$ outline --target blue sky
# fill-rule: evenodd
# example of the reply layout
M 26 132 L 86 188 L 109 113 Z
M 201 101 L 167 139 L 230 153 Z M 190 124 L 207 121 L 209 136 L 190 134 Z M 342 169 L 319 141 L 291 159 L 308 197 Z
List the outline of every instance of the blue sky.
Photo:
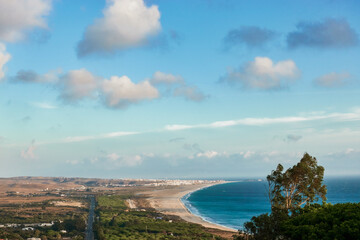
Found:
M 359 83 L 360 29 L 360 4 L 356 1 L 319 0 L 315 1 L 175 0 L 16 0 L 12 1 L 0 0 L 0 175 L 5 177 L 16 176 L 72 176 L 114 178 L 129 177 L 133 178 L 264 177 L 280 162 L 287 167 L 298 162 L 305 151 L 311 154 L 325 167 L 327 175 L 356 175 L 360 173 L 360 87 Z

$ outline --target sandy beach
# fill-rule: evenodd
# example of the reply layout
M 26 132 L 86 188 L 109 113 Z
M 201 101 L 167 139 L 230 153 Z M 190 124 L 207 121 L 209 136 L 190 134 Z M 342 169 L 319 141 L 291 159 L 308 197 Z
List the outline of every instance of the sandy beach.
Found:
M 207 187 L 220 183 L 208 183 L 204 184 L 183 185 L 168 189 L 161 189 L 142 193 L 149 196 L 148 200 L 151 206 L 164 214 L 175 215 L 180 217 L 186 221 L 198 224 L 208 228 L 213 228 L 225 231 L 233 232 L 237 232 L 236 230 L 219 225 L 212 223 L 208 222 L 197 216 L 189 212 L 187 208 L 184 205 L 181 200 L 182 197 L 189 193 L 205 187 Z

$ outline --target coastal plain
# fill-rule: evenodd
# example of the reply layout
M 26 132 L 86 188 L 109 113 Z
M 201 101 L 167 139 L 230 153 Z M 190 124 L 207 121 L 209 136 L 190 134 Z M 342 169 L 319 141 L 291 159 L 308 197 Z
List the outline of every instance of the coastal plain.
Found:
M 24 177 L 0 179 L 0 215 L 6 216 L 0 223 L 0 234 L 16 234 L 29 237 L 50 235 L 46 239 L 51 239 L 51 233 L 55 238 L 60 236 L 64 239 L 87 239 L 80 227 L 71 232 L 53 226 L 71 219 L 77 219 L 84 222 L 88 215 L 90 198 L 94 196 L 97 200 L 104 197 L 119 196 L 119 204 L 125 206 L 120 212 L 136 217 L 143 212 L 148 219 L 168 219 L 163 225 L 170 226 L 188 222 L 190 230 L 194 224 L 200 227 L 197 231 L 204 232 L 201 239 L 212 239 L 204 236 L 217 236 L 217 239 L 231 239 L 237 231 L 229 228 L 208 222 L 190 212 L 184 205 L 181 200 L 185 195 L 202 188 L 225 182 L 222 181 L 184 180 L 159 180 L 137 179 L 104 179 L 70 178 Z M 95 216 L 100 225 L 102 216 Z M 120 213 L 115 213 L 112 219 L 117 219 Z M 163 229 L 164 234 L 174 234 Z M 24 224 L 31 227 L 27 229 L 23 228 Z M 48 229 L 40 224 L 47 224 Z M 98 212 L 102 212 L 99 205 Z M 162 226 L 160 221 L 157 227 Z M 180 226 L 187 228 L 185 224 Z

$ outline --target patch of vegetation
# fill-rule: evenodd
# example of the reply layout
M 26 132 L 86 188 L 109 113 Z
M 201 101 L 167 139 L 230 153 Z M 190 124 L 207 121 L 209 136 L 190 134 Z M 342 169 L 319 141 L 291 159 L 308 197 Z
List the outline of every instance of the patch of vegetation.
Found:
M 200 225 L 188 223 L 176 217 L 167 216 L 159 213 L 152 209 L 148 209 L 140 211 L 132 210 L 127 209 L 125 201 L 129 196 L 114 195 L 116 196 L 99 196 L 97 199 L 97 209 L 96 211 L 99 217 L 99 221 L 96 222 L 94 228 L 96 238 L 100 240 L 109 240 L 132 239 L 136 240 L 149 239 L 180 239 L 184 240 L 189 239 L 223 239 L 209 233 Z
M 317 204 L 305 207 L 301 212 L 292 216 L 282 224 L 282 231 L 285 236 L 290 239 L 300 239 L 304 240 L 319 239 L 335 239 L 339 240 L 356 239 L 360 239 L 360 203 L 344 203 L 335 205 L 327 204 L 321 205 Z
M 25 239 L 35 237 L 46 240 L 59 239 L 62 237 L 70 237 L 73 239 L 79 240 L 84 239 L 84 234 L 88 210 L 84 208 L 70 207 L 56 207 L 51 204 L 49 200 L 45 200 L 47 201 L 19 204 L 8 204 L 0 208 L 0 225 L 14 224 L 10 227 L 5 226 L 0 229 L 0 239 Z M 42 223 L 53 223 L 53 226 L 43 226 Z
M 51 240 L 60 239 L 63 237 L 70 237 L 75 240 L 84 240 L 84 233 L 86 225 L 83 218 L 78 217 L 73 219 L 67 219 L 61 222 L 55 222 L 53 226 L 49 227 L 45 227 L 35 226 L 27 229 L 26 231 L 22 229 L 26 226 L 22 225 L 20 227 L 2 228 L 0 230 L 0 239 L 20 239 L 20 240 L 34 237 L 39 238 L 43 240 Z

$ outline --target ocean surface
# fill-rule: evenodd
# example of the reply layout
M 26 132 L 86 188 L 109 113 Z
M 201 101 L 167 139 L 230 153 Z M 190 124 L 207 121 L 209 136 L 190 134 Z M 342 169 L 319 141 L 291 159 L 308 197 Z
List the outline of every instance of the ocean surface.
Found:
M 251 217 L 259 215 L 263 213 L 270 212 L 270 204 L 267 195 L 267 181 L 247 181 L 243 180 L 238 182 L 234 182 L 217 185 L 202 189 L 189 194 L 183 197 L 182 200 L 185 205 L 192 213 L 201 217 L 207 221 L 235 229 L 242 229 L 244 222 L 249 221 Z M 349 177 L 347 178 L 329 178 L 324 181 L 327 186 L 327 202 L 332 204 L 348 202 L 360 202 L 360 177 Z

